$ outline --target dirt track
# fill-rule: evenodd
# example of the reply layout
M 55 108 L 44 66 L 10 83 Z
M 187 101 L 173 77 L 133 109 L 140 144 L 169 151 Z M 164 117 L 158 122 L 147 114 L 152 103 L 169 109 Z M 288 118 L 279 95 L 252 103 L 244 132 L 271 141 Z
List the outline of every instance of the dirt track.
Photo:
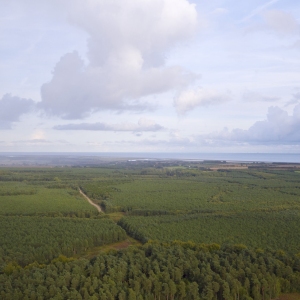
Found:
M 94 203 L 87 195 L 83 193 L 81 189 L 79 189 L 79 191 L 89 203 L 95 207 L 98 211 L 99 212 L 103 212 L 100 206 Z

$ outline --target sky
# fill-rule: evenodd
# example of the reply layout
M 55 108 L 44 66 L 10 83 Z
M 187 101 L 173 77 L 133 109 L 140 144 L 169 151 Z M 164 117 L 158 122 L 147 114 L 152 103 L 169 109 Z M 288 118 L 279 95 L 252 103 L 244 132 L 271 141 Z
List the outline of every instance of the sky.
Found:
M 296 0 L 247 0 L 243 1 L 223 0 L 54 0 L 0 0 L 0 152 L 137 152 L 232 153 L 300 153 L 300 2 Z

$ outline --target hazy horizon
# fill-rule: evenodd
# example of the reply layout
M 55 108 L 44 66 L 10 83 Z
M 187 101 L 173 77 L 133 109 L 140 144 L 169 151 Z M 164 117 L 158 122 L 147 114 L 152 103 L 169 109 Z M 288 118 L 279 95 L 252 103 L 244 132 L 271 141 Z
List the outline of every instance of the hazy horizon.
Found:
M 163 152 L 82 152 L 0 152 L 0 165 L 4 166 L 23 165 L 23 166 L 30 165 L 69 165 L 94 165 L 101 164 L 106 161 L 131 160 L 135 161 L 142 160 L 164 161 L 166 160 L 189 161 L 206 161 L 204 160 L 235 162 L 247 162 L 251 163 L 255 162 L 270 163 L 300 163 L 300 154 L 282 153 L 195 153 Z

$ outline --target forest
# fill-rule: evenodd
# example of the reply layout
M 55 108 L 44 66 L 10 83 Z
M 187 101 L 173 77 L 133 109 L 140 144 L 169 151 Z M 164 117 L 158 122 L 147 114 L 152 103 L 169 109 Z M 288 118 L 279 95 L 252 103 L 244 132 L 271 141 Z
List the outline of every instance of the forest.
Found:
M 0 169 L 0 299 L 221 299 L 260 299 L 264 300 L 290 296 L 299 297 L 300 289 L 300 172 L 294 167 L 278 168 L 260 164 L 237 164 L 232 167 L 224 162 L 158 161 L 127 161 L 123 160 L 90 167 L 8 167 Z M 102 207 L 102 212 L 98 212 L 80 193 L 80 188 L 94 203 Z

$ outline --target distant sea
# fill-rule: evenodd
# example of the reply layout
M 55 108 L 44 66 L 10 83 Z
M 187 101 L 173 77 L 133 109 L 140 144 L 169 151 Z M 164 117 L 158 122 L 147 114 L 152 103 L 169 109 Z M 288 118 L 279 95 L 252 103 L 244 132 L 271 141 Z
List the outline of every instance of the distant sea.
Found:
M 38 156 L 42 157 L 49 156 L 58 156 L 74 158 L 77 157 L 95 157 L 116 158 L 144 160 L 151 160 L 155 159 L 164 160 L 168 159 L 189 160 L 223 160 L 227 161 L 250 162 L 272 162 L 295 163 L 300 163 L 300 154 L 296 153 L 162 153 L 154 152 L 150 153 L 132 152 L 89 152 L 91 153 L 85 152 L 50 152 L 44 153 L 46 152 L 24 153 L 0 153 L 0 156 L 12 157 L 29 156 Z
M 140 159 L 169 159 L 192 160 L 221 160 L 230 161 L 253 162 L 275 162 L 296 163 L 300 163 L 300 154 L 280 153 L 99 153 L 95 153 L 91 155 L 117 157 L 124 157 Z

